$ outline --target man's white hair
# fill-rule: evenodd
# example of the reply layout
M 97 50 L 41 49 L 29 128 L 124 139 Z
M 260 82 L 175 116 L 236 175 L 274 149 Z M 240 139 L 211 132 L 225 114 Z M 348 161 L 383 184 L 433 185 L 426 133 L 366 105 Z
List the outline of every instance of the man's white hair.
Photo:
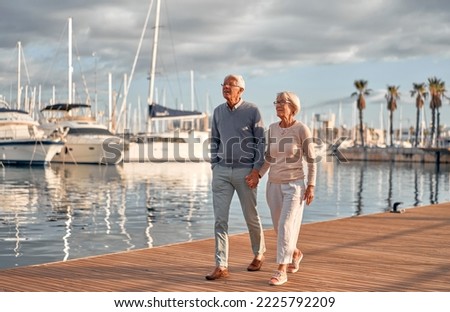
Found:
M 238 86 L 241 88 L 245 90 L 245 83 L 244 78 L 240 75 L 234 74 L 230 74 L 225 77 L 224 81 L 227 81 L 228 79 L 232 79 L 236 80 Z

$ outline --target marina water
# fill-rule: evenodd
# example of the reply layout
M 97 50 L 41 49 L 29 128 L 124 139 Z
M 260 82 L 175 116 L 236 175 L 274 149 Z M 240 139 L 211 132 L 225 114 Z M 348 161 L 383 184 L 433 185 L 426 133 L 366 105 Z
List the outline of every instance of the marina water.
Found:
M 211 186 L 211 172 L 209 163 L 127 163 L 117 166 L 54 164 L 44 168 L 12 167 L 0 168 L 0 269 L 73 259 L 136 249 L 153 247 L 213 237 L 213 216 Z M 330 161 L 319 163 L 315 201 L 305 210 L 303 223 L 317 222 L 389 211 L 395 202 L 401 202 L 400 208 L 405 209 L 413 207 L 450 201 L 450 165 L 441 165 L 414 163 L 374 163 L 354 162 L 342 163 Z M 247 231 L 236 195 L 232 203 L 230 218 L 230 233 L 241 233 Z M 258 191 L 258 205 L 264 228 L 272 228 L 269 210 L 266 204 L 265 191 L 266 178 L 262 178 Z

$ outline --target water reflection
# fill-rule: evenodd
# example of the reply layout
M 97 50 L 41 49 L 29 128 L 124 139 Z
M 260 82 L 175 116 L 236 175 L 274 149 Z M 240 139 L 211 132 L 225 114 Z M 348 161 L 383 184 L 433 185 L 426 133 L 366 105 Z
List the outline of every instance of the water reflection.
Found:
M 430 203 L 434 204 L 439 203 L 439 182 L 438 175 L 430 172 L 429 177 L 430 175 Z M 440 169 L 440 165 L 435 167 L 436 171 L 439 171 Z
M 387 204 L 386 211 L 389 211 L 391 207 L 393 207 L 392 203 L 393 189 L 393 162 L 389 163 L 388 180 L 388 195 L 386 200 Z
M 65 260 L 120 251 L 157 246 L 212 237 L 213 233 L 213 217 L 210 185 L 211 171 L 208 163 L 127 163 L 120 166 L 98 166 L 65 164 L 57 164 L 44 168 L 21 168 L 7 167 L 0 171 L 0 251 L 0 267 L 9 267 Z M 329 162 L 319 164 L 315 202 L 305 210 L 304 219 L 306 223 L 387 211 L 396 200 L 403 202 L 402 208 L 450 201 L 449 180 L 449 166 L 441 165 L 438 172 L 434 165 L 418 164 L 366 163 L 362 162 L 336 163 Z M 230 213 L 230 233 L 247 231 L 237 196 L 234 197 Z M 264 228 L 271 228 L 270 212 L 265 202 L 265 178 L 258 189 L 258 204 Z
M 70 253 L 69 254 L 70 248 L 69 239 L 71 235 L 71 227 L 73 218 L 72 217 L 72 210 L 70 206 L 68 206 L 67 212 L 66 214 L 67 218 L 65 223 L 66 227 L 66 234 L 63 236 L 64 248 L 63 247 L 64 256 L 63 260 L 65 261 L 70 258 L 69 257 Z
M 315 203 L 305 211 L 306 221 L 319 221 L 318 216 L 313 214 L 314 207 L 334 207 L 339 208 L 335 216 L 354 216 L 391 210 L 393 202 L 404 202 L 401 206 L 405 208 L 450 201 L 449 180 L 450 164 L 441 164 L 438 171 L 434 164 L 411 163 L 363 162 L 350 162 L 346 163 L 328 162 L 320 164 L 316 190 L 317 194 Z M 328 182 L 335 181 L 335 183 Z
M 356 205 L 355 215 L 361 215 L 363 210 L 363 194 L 364 186 L 363 188 L 364 182 L 364 168 L 366 164 L 364 162 L 363 166 L 361 166 L 360 170 L 360 174 L 358 187 L 356 191 L 357 196 Z
M 145 202 L 148 223 L 146 230 L 148 237 L 148 247 L 153 246 L 154 240 L 151 233 L 162 234 L 170 228 L 178 232 L 176 236 L 182 241 L 189 241 L 198 235 L 198 228 L 193 226 L 201 222 L 205 214 L 210 221 L 211 201 L 209 192 L 210 186 L 210 166 L 206 163 L 192 163 L 187 164 L 177 163 L 146 164 L 142 163 L 126 163 L 122 169 L 123 177 L 127 189 L 137 196 L 135 200 Z M 140 194 L 145 194 L 144 199 Z
M 415 168 L 414 173 L 414 206 L 419 206 L 420 202 L 419 197 L 420 199 L 419 187 L 419 183 L 421 186 L 421 181 L 419 181 L 419 176 L 417 168 Z

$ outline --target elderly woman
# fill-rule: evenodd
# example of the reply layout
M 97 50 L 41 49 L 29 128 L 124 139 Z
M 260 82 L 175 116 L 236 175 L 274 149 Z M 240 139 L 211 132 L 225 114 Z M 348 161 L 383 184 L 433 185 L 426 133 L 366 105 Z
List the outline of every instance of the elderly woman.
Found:
M 287 273 L 294 273 L 298 271 L 303 255 L 297 245 L 303 214 L 305 201 L 308 206 L 313 201 L 316 176 L 316 168 L 313 139 L 310 129 L 303 123 L 294 118 L 300 111 L 300 101 L 297 95 L 292 92 L 285 91 L 277 94 L 275 105 L 276 113 L 280 120 L 270 125 L 268 133 L 269 139 L 264 164 L 259 173 L 260 178 L 268 171 L 268 178 L 266 190 L 266 198 L 271 214 L 274 229 L 277 234 L 277 259 L 278 267 L 269 281 L 269 285 L 281 285 L 287 282 Z

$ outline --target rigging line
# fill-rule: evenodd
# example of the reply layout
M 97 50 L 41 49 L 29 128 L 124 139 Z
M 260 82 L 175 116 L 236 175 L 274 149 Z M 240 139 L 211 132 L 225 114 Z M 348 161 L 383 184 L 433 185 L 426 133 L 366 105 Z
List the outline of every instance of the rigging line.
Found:
M 12 76 L 13 75 L 12 72 L 14 72 L 17 76 L 17 68 L 15 67 L 17 64 L 17 45 L 16 43 L 16 48 L 10 50 L 11 56 L 8 57 L 8 65 L 10 65 L 3 70 L 3 74 L 5 75 L 7 74 Z M 0 88 L 5 88 L 5 86 L 1 86 Z
M 57 58 L 59 55 L 60 50 L 62 43 L 62 39 L 68 28 L 68 22 L 66 22 L 65 26 L 62 31 L 60 35 L 59 42 L 56 54 L 50 67 L 44 80 L 44 85 L 48 85 L 47 84 L 49 81 L 49 77 L 51 73 L 56 62 Z
M 17 69 L 16 67 L 12 68 L 17 64 L 17 54 L 16 49 L 12 49 L 11 52 L 11 56 L 12 57 L 8 58 L 9 62 L 8 64 L 11 64 L 11 66 L 6 68 L 3 73 L 3 74 L 14 75 L 9 71 L 16 71 L 15 73 L 17 76 Z M 13 83 L 11 82 L 12 83 L 8 86 L 4 86 L 0 87 L 0 103 L 1 105 L 2 95 L 2 91 L 5 94 L 9 93 L 9 101 L 8 105 L 12 105 L 12 97 Z M 2 99 L 6 101 L 6 97 L 4 94 Z M 0 165 L 1 167 L 1 163 L 0 161 Z M 8 88 L 8 90 L 5 89 Z M 11 61 L 14 60 L 16 61 Z
M 155 1 L 151 0 L 147 14 L 142 32 L 138 46 L 137 53 L 136 53 L 129 79 L 129 81 L 126 87 L 127 92 L 125 93 L 129 94 L 128 93 L 134 73 L 137 62 L 140 52 L 147 27 L 153 3 Z
M 175 56 L 175 52 L 173 54 L 173 55 L 175 70 L 177 81 L 178 87 L 182 101 L 183 101 L 184 98 L 182 90 L 181 85 L 179 74 L 177 61 Z M 171 40 L 172 51 L 174 51 L 175 51 L 175 46 L 171 30 L 171 24 L 168 11 L 168 6 L 169 5 L 165 4 L 166 8 L 165 10 L 166 16 L 169 32 L 170 42 Z
M 137 51 L 135 56 L 130 74 L 127 85 L 125 86 L 124 87 L 124 94 L 129 94 L 129 91 L 130 87 L 134 74 L 136 66 L 139 56 L 142 45 L 150 16 L 153 5 L 154 0 L 151 0 L 144 24 L 144 25 L 138 45 Z M 124 112 L 126 102 L 124 101 L 128 100 L 123 96 L 122 106 L 120 112 L 119 110 L 118 119 L 119 121 L 121 117 Z
M 168 72 L 169 71 L 165 69 L 167 68 L 165 64 L 164 59 L 165 58 L 161 57 L 159 62 L 160 66 L 158 67 L 162 68 L 161 72 L 159 74 L 162 79 L 164 79 L 165 84 L 169 87 L 167 87 L 169 93 L 172 97 L 177 98 L 177 96 L 173 89 L 173 85 L 171 80 L 170 80 L 168 75 L 164 74 Z M 181 96 L 181 102 L 183 102 L 183 98 Z
M 23 63 L 25 70 L 27 78 L 28 85 L 31 85 L 31 83 L 28 69 L 25 57 L 23 50 L 22 48 L 21 51 L 21 56 L 23 60 Z
M 124 86 L 124 89 L 126 88 L 126 91 L 124 90 L 124 94 L 128 94 L 130 90 L 131 82 L 133 80 L 134 72 L 135 71 L 137 62 L 139 58 L 139 54 L 141 53 L 142 43 L 144 41 L 145 33 L 150 18 L 150 14 L 152 11 L 153 4 L 153 0 L 151 0 L 148 8 L 147 15 L 145 18 L 144 27 L 142 30 L 141 37 L 139 38 L 139 42 L 135 57 L 134 58 L 133 65 L 131 69 L 130 77 L 128 78 L 128 82 L 126 86 Z M 122 114 L 124 113 L 126 101 L 127 100 L 124 95 L 123 97 L 122 106 L 120 109 L 119 114 L 116 120 L 120 120 L 121 117 L 122 119 Z
M 80 57 L 76 40 L 73 40 L 75 48 L 77 63 L 78 64 L 81 75 L 82 80 L 86 95 L 86 104 L 90 104 L 91 102 L 89 90 L 88 88 L 86 79 L 83 71 L 82 68 L 80 60 L 81 57 Z
M 175 107 L 179 110 L 178 101 L 182 104 L 184 103 L 183 93 L 181 87 L 180 78 L 178 74 L 179 73 L 176 62 L 175 58 L 174 58 L 176 77 L 175 87 L 173 81 L 173 80 L 169 78 L 169 72 L 167 64 L 165 63 L 164 54 L 159 59 L 158 63 L 161 70 L 158 72 L 161 79 L 167 87 L 168 92 L 170 96 L 172 96 L 175 100 Z M 172 46 L 172 51 L 175 51 L 174 47 L 173 40 L 171 40 Z M 169 32 L 170 38 L 172 38 L 170 30 L 170 24 L 169 26 Z M 174 90 L 178 86 L 178 93 Z M 160 28 L 164 28 L 161 25 Z M 167 19 L 168 21 L 168 14 Z M 166 13 L 167 15 L 167 10 Z
M 122 88 L 125 89 L 125 82 L 122 78 L 117 94 L 117 98 L 123 97 L 122 98 L 122 105 L 119 112 L 117 118 L 116 116 L 117 123 L 122 124 L 120 121 L 125 110 L 126 103 L 125 101 L 127 100 L 125 96 L 126 93 L 122 94 L 124 95 L 121 94 Z M 125 90 L 124 91 L 125 93 Z

